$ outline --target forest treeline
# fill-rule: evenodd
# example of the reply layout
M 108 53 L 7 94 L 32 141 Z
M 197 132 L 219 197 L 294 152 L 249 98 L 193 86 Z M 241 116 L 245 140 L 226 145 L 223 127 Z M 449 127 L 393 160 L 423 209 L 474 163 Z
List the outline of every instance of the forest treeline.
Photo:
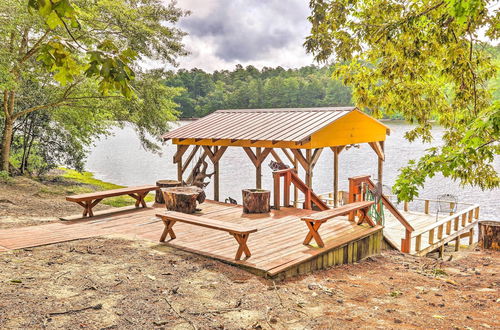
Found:
M 167 86 L 184 88 L 181 94 L 175 97 L 174 101 L 179 104 L 180 118 L 201 117 L 219 109 L 271 108 L 344 106 L 352 105 L 351 90 L 337 80 L 332 79 L 332 67 L 319 67 L 312 65 L 294 69 L 274 68 L 265 67 L 260 70 L 250 65 L 246 67 L 238 64 L 234 70 L 222 70 L 209 73 L 197 68 L 189 70 L 182 69 L 172 73 L 166 81 Z

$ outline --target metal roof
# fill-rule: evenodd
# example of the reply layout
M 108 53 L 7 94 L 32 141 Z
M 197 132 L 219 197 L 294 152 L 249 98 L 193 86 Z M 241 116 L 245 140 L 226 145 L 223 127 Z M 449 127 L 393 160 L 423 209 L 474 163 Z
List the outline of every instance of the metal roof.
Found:
M 321 108 L 290 108 L 268 109 L 241 109 L 219 110 L 207 116 L 166 133 L 161 137 L 165 140 L 172 139 L 209 139 L 220 140 L 224 139 L 235 140 L 272 141 L 300 142 L 309 139 L 311 135 L 353 111 L 360 111 L 355 107 L 323 107 Z

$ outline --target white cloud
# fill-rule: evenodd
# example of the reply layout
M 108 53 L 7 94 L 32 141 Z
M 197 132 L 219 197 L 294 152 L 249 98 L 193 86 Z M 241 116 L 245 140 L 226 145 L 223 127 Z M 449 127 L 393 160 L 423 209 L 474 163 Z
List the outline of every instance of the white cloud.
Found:
M 183 9 L 191 10 L 192 14 L 181 20 L 179 27 L 190 34 L 184 38 L 184 42 L 191 54 L 179 59 L 180 67 L 188 69 L 195 67 L 210 71 L 225 69 L 232 69 L 236 64 L 253 65 L 260 68 L 266 66 L 274 67 L 281 66 L 287 68 L 308 65 L 313 62 L 312 56 L 307 54 L 302 45 L 309 31 L 309 24 L 306 19 L 310 12 L 306 1 L 300 0 L 287 1 L 273 0 L 266 1 L 262 0 L 247 1 L 241 0 L 181 0 L 177 5 Z

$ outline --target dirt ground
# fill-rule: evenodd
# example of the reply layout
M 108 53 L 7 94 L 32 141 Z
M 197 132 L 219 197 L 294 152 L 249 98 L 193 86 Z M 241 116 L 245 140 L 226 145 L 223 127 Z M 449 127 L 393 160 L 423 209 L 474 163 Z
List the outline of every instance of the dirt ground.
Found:
M 83 185 L 56 177 L 50 180 L 41 182 L 22 177 L 17 177 L 9 183 L 0 183 L 0 229 L 12 228 L 13 227 L 33 225 L 55 221 L 59 221 L 59 217 L 74 214 L 81 214 L 82 208 L 75 203 L 70 203 L 65 200 L 65 196 L 73 194 Z M 93 209 L 97 211 L 109 208 L 111 207 L 100 203 Z
M 409 327 L 428 328 L 454 328 L 461 329 L 500 328 L 498 287 L 500 266 L 498 252 L 487 251 L 462 253 L 450 261 L 411 257 L 395 252 L 388 252 L 357 264 L 345 265 L 283 282 L 277 282 L 257 277 L 237 268 L 216 261 L 152 243 L 114 238 L 90 239 L 4 253 L 0 255 L 0 329 L 29 328 L 54 328 L 129 329 L 144 328 L 187 329 L 254 329 L 383 328 Z
M 406 328 L 481 329 L 500 328 L 499 310 L 500 254 L 493 251 L 463 251 L 447 254 L 444 260 L 406 256 L 394 251 L 370 258 L 356 264 L 342 266 L 281 282 L 258 277 L 232 266 L 213 260 L 150 242 L 129 240 L 115 236 L 82 240 L 0 253 L 0 329 L 77 328 L 102 329 L 214 329 L 243 329 Z M 30 181 L 25 184 L 0 185 L 0 200 L 7 199 L 11 202 L 0 202 L 0 228 L 38 224 L 42 221 L 58 221 L 57 216 L 80 212 L 79 207 L 64 201 L 64 196 L 42 184 L 35 191 Z

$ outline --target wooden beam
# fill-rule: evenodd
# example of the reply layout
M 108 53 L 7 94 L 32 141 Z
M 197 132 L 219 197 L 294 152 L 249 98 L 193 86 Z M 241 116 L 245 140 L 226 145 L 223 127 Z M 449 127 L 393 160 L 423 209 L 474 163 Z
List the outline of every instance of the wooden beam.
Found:
M 343 146 L 338 146 L 330 147 L 333 153 L 334 151 L 334 154 L 336 150 L 339 155 L 343 150 L 344 150 L 346 146 L 345 145 Z
M 189 145 L 177 145 L 177 150 L 173 157 L 173 163 L 177 163 L 180 161 L 182 161 L 182 157 L 186 151 L 189 147 Z
M 270 152 L 274 159 L 278 162 L 283 163 L 283 161 L 282 160 L 274 149 L 270 149 L 272 150 Z
M 292 156 L 288 151 L 287 149 L 283 148 L 282 149 L 282 150 L 285 155 L 292 164 L 294 163 L 294 157 L 292 157 Z
M 379 141 L 381 142 L 369 142 L 370 147 L 374 150 L 378 157 L 380 159 L 384 162 L 385 158 L 383 147 L 383 141 Z
M 259 167 L 268 155 L 272 152 L 272 148 L 266 148 L 261 152 L 260 153 L 261 148 L 259 147 L 255 150 L 259 151 L 256 156 L 250 147 L 243 147 L 243 149 L 249 157 L 255 167 Z
M 306 171 L 306 173 L 309 169 L 309 162 L 304 157 L 302 153 L 299 149 L 290 149 L 291 151 L 298 161 Z M 307 150 L 305 151 L 309 150 L 309 154 L 310 153 L 310 149 L 305 149 Z
M 311 159 L 311 164 L 310 162 L 311 169 L 313 169 L 317 162 L 323 150 L 323 148 L 316 148 L 314 152 Z
M 255 155 L 250 147 L 243 147 L 243 149 L 250 159 L 254 165 L 255 166 L 257 167 L 257 159 Z
M 181 169 L 182 175 L 187 169 L 187 168 L 196 154 L 200 147 L 199 145 L 195 145 L 193 149 L 186 160 L 182 166 L 182 171 Z
M 205 152 L 211 160 L 213 164 L 216 164 L 220 159 L 226 150 L 228 146 L 224 146 L 220 147 L 214 146 L 214 153 L 209 146 L 203 145 L 205 146 L 202 146 Z

